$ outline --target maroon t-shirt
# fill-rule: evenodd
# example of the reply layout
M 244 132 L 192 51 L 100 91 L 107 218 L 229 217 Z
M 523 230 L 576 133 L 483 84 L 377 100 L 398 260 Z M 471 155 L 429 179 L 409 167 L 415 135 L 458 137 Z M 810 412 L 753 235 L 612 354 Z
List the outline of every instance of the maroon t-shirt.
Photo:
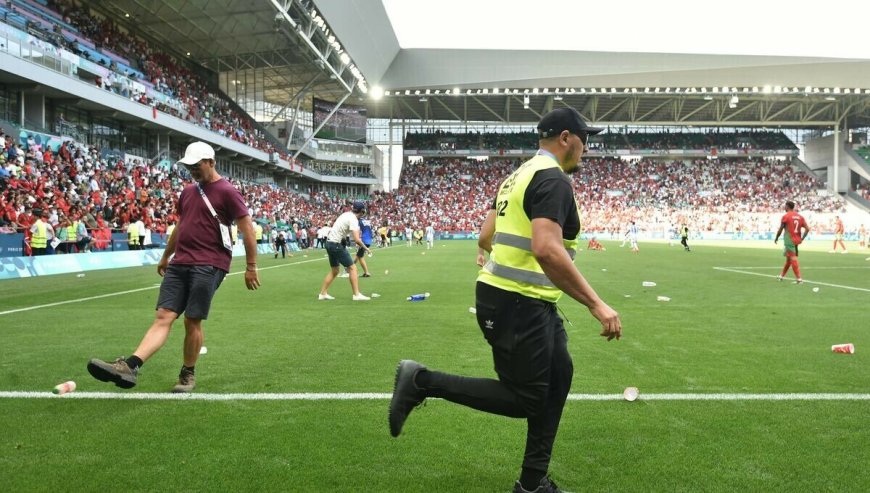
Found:
M 184 265 L 210 265 L 229 273 L 231 258 L 231 252 L 224 247 L 217 220 L 213 217 L 197 188 L 195 183 L 184 188 L 178 201 L 177 212 L 180 218 L 177 227 L 175 254 L 170 263 Z M 224 178 L 213 183 L 201 185 L 203 190 L 222 223 L 229 227 L 233 221 L 248 215 L 248 210 L 239 191 Z

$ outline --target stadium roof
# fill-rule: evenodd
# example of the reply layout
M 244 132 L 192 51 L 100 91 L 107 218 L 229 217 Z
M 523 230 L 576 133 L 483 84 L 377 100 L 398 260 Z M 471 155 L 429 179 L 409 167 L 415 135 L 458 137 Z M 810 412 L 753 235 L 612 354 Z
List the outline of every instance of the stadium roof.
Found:
M 264 78 L 263 100 L 286 105 L 299 95 L 338 100 L 353 86 L 371 89 L 364 98 L 361 90 L 348 103 L 366 102 L 370 117 L 438 121 L 534 122 L 548 109 L 562 104 L 576 107 L 590 120 L 605 124 L 756 125 L 799 127 L 829 126 L 838 121 L 853 127 L 870 125 L 870 48 L 861 37 L 870 6 L 834 0 L 809 11 L 797 5 L 783 10 L 781 2 L 733 0 L 727 4 L 664 0 L 646 5 L 620 0 L 593 4 L 547 0 L 533 2 L 445 0 L 434 2 L 388 0 L 162 0 L 87 0 L 89 5 L 137 31 L 215 71 L 239 74 L 258 71 Z M 382 90 L 390 94 L 376 101 Z

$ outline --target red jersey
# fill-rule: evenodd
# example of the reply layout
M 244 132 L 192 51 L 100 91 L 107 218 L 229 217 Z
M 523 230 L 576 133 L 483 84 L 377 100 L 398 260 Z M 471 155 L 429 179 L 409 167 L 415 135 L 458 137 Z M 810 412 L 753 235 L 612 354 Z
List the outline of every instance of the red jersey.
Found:
M 794 245 L 799 245 L 802 241 L 801 227 L 809 229 L 808 228 L 806 221 L 801 215 L 794 211 L 789 211 L 783 216 L 781 221 L 790 237 L 791 240 Z

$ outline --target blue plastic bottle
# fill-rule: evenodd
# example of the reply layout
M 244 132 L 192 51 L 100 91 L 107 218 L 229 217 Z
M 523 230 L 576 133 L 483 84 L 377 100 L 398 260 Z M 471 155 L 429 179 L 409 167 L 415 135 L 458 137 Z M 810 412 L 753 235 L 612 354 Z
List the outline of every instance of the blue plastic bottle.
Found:
M 407 301 L 422 301 L 427 299 L 430 295 L 431 294 L 427 292 L 425 293 L 419 294 L 415 294 L 408 297 L 407 296 Z

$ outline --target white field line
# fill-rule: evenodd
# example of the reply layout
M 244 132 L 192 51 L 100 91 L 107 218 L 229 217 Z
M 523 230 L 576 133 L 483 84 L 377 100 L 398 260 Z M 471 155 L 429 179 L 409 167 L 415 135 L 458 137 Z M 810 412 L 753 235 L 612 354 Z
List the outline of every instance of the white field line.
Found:
M 148 287 L 100 295 L 57 302 L 39 305 L 36 305 L 4 311 L 0 311 L 0 316 L 21 312 L 45 308 L 74 303 L 78 303 L 98 299 L 128 294 L 158 288 L 161 284 L 155 284 Z M 322 258 L 317 258 L 280 265 L 261 268 L 258 271 L 262 271 L 290 266 L 300 264 L 318 261 L 322 261 Z M 245 271 L 238 271 L 227 274 L 227 276 L 232 276 L 241 274 Z
M 870 289 L 822 282 L 816 281 L 811 281 L 804 279 L 803 284 L 811 284 L 858 291 L 866 292 L 870 292 Z M 778 278 L 778 275 L 765 274 L 739 269 L 724 267 L 713 267 L 714 270 L 724 271 L 770 278 L 774 279 Z
M 147 400 L 171 400 L 234 401 L 286 401 L 355 400 L 378 401 L 389 400 L 392 394 L 388 393 L 201 393 L 182 394 L 162 393 L 79 392 L 73 392 L 59 396 L 49 392 L 19 391 L 0 391 L 0 398 L 11 399 L 84 399 Z M 740 400 L 755 401 L 870 401 L 870 394 L 863 393 L 815 393 L 745 394 L 713 393 L 709 394 L 693 393 L 661 393 L 657 394 L 641 394 L 638 399 L 648 401 L 735 401 Z M 568 401 L 619 401 L 624 399 L 623 394 L 568 394 Z

